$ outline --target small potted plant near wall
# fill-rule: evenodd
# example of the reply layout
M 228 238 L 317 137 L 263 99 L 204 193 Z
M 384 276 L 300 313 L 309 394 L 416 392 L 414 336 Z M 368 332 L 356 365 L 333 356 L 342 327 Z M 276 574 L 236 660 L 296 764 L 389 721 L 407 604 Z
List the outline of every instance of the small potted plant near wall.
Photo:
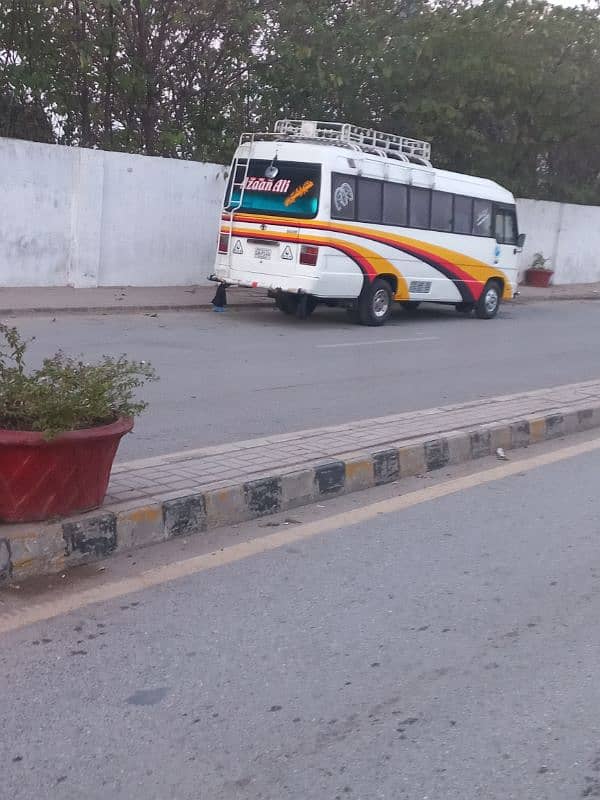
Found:
M 531 265 L 525 272 L 525 281 L 527 285 L 540 288 L 545 288 L 549 286 L 552 277 L 554 273 L 552 269 L 549 265 L 549 259 L 544 257 L 540 252 L 534 254 Z
M 88 364 L 59 352 L 44 361 L 39 369 L 27 370 L 25 364 L 27 344 L 16 329 L 0 323 L 0 522 L 24 522 L 47 519 L 90 510 L 102 504 L 106 493 L 112 465 L 121 437 L 133 429 L 133 418 L 143 410 L 146 404 L 136 399 L 137 388 L 156 377 L 151 366 L 143 362 L 105 356 L 97 364 Z

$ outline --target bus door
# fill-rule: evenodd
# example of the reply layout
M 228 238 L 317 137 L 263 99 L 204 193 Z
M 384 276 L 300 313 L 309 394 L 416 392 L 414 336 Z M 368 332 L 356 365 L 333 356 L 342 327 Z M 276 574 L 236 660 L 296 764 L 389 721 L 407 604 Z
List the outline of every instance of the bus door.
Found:
M 518 234 L 516 212 L 515 207 L 510 205 L 494 204 L 494 229 L 495 241 L 494 264 L 503 270 L 510 272 L 517 269 L 518 249 Z

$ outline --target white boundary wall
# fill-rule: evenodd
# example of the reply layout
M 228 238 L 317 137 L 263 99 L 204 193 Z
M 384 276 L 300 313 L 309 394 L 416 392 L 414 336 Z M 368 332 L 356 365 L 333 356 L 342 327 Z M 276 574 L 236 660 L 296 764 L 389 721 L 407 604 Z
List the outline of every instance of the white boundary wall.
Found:
M 48 145 L 0 137 L 0 286 L 64 286 L 87 287 L 121 285 L 140 286 L 183 285 L 204 283 L 213 266 L 220 209 L 225 185 L 226 168 L 218 165 Z
M 589 206 L 523 199 L 518 199 L 517 204 L 520 230 L 527 235 L 525 246 L 520 261 L 522 272 L 530 265 L 534 254 L 540 251 L 549 261 L 548 265 L 554 269 L 554 275 L 552 280 L 553 284 L 588 283 L 600 281 L 600 206 Z
M 41 144 L 0 137 L 0 286 L 147 286 L 203 284 L 213 268 L 220 210 L 226 177 L 226 166 Z M 555 269 L 554 284 L 600 281 L 600 208 L 521 199 L 517 201 L 520 229 L 528 235 L 520 267 L 524 271 L 537 251 L 542 252 Z

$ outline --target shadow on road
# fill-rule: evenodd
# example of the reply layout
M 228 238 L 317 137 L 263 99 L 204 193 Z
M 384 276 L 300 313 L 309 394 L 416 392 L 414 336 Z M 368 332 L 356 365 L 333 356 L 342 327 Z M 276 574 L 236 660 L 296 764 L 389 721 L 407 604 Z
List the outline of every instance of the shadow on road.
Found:
M 262 307 L 238 309 L 236 313 L 239 318 L 246 316 L 256 322 L 266 323 L 287 329 L 294 328 L 307 328 L 311 330 L 322 327 L 328 329 L 334 328 L 359 330 L 363 327 L 350 320 L 348 313 L 344 309 L 319 306 L 307 320 L 300 320 L 293 316 L 284 314 L 274 307 Z M 444 321 L 466 325 L 473 322 L 482 323 L 486 321 L 476 319 L 473 315 L 458 314 L 452 305 L 424 304 L 419 310 L 408 312 L 399 306 L 394 308 L 391 317 L 382 329 L 387 329 L 391 327 L 409 327 L 420 323 Z M 500 311 L 496 320 L 490 320 L 490 324 L 507 319 L 512 319 L 515 315 L 516 309 L 503 306 Z

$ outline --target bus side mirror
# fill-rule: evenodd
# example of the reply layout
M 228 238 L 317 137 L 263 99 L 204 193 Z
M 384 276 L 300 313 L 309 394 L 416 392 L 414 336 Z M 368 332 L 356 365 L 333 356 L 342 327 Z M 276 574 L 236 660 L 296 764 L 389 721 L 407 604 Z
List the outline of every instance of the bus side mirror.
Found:
M 526 234 L 522 233 L 518 235 L 517 244 L 517 248 L 522 250 L 524 246 L 526 238 Z

